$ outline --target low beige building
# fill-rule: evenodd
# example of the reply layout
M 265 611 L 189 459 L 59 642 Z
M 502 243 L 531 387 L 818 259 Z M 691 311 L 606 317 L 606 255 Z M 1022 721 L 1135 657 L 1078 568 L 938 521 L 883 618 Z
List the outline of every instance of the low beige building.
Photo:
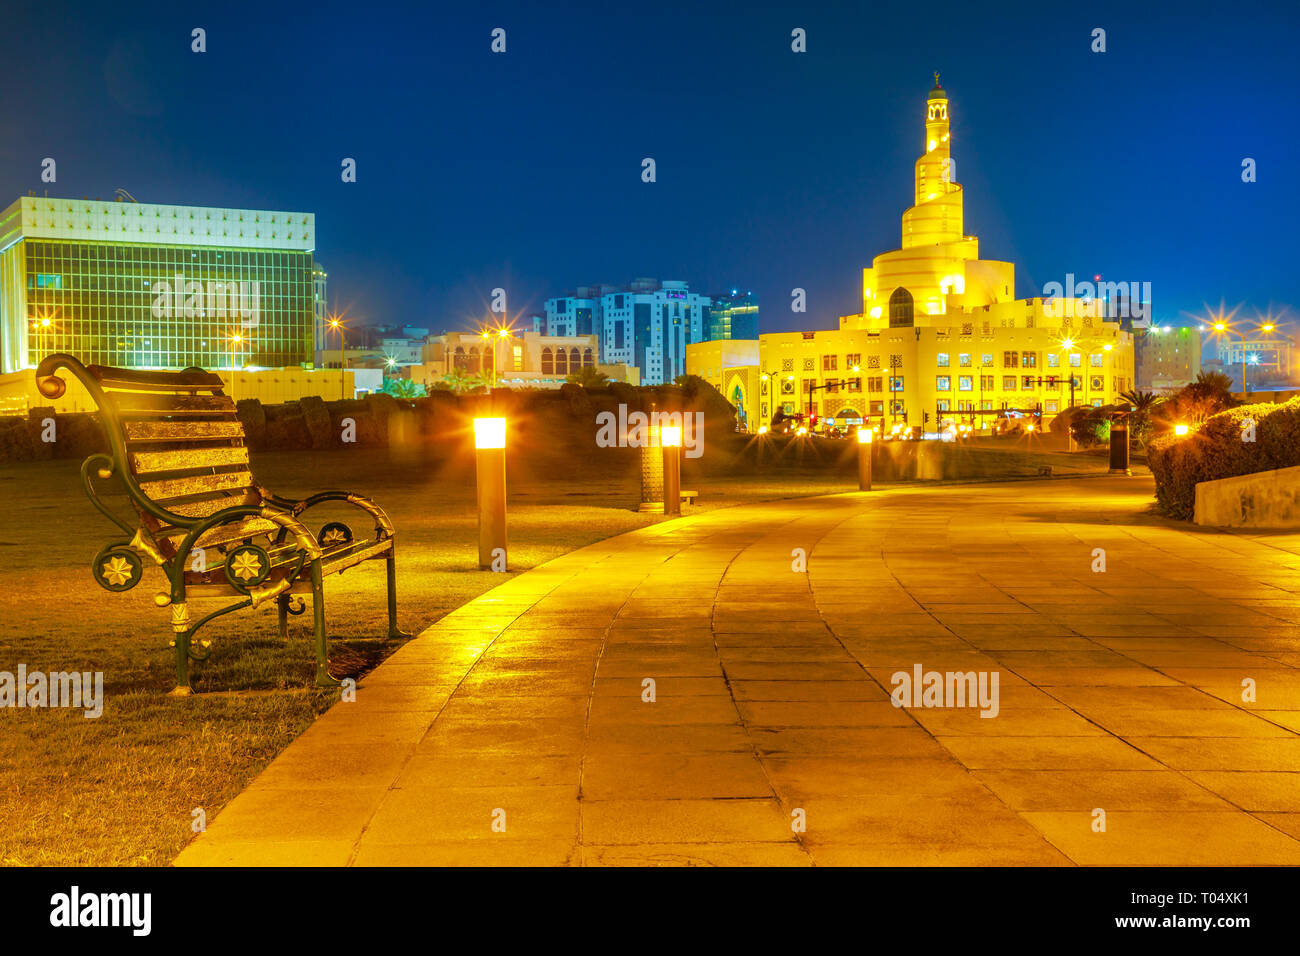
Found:
M 478 332 L 450 332 L 430 339 L 425 347 L 423 364 L 410 367 L 411 380 L 430 389 L 458 371 L 466 375 L 494 377 L 497 387 L 560 388 L 572 373 L 591 367 L 612 379 L 637 386 L 640 382 L 638 369 L 624 365 L 603 365 L 598 363 L 599 343 L 597 335 L 549 336 L 525 332 L 517 334 L 487 336 Z

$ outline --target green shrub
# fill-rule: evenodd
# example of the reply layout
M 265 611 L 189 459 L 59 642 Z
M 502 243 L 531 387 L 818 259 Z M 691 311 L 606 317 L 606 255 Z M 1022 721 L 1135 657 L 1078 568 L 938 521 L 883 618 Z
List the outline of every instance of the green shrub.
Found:
M 1156 481 L 1156 495 L 1161 511 L 1169 517 L 1186 520 L 1193 518 L 1196 483 L 1300 465 L 1300 397 L 1280 405 L 1266 404 L 1246 405 L 1220 412 L 1207 418 L 1198 430 L 1182 438 L 1168 433 L 1152 441 L 1148 448 L 1148 462 Z M 1255 442 L 1243 440 L 1244 427 L 1248 418 L 1255 422 Z

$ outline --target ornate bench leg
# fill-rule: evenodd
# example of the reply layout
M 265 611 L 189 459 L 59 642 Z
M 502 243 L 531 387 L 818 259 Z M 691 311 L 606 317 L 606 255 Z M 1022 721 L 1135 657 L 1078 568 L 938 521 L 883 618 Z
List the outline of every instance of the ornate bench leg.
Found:
M 312 562 L 311 568 L 314 626 L 316 644 L 317 660 L 316 687 L 321 688 L 335 688 L 341 686 L 341 682 L 330 675 L 328 669 L 328 647 L 325 623 L 325 613 L 321 563 L 317 560 Z
M 388 640 L 407 639 L 412 637 L 411 633 L 400 630 L 397 625 L 396 575 L 395 566 L 395 547 L 390 551 L 386 559 L 387 585 L 388 619 L 389 626 Z
M 191 638 L 190 620 L 187 603 L 181 602 L 172 605 L 172 625 L 174 629 L 174 643 L 176 651 L 177 671 L 177 686 L 168 694 L 172 696 L 189 696 L 192 692 L 189 681 L 189 669 Z
M 281 641 L 287 641 L 288 635 L 288 620 L 290 596 L 287 594 L 281 594 L 277 598 L 278 622 L 279 634 Z

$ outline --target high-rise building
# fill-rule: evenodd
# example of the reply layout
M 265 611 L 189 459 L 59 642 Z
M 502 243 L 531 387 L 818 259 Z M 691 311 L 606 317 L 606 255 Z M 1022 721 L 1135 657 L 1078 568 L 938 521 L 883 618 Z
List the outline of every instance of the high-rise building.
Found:
M 45 354 L 67 351 L 87 363 L 134 368 L 180 368 L 283 367 L 312 361 L 317 307 L 314 250 L 314 215 L 310 213 L 61 199 L 27 196 L 0 212 L 0 372 L 11 372 L 34 366 Z
M 599 335 L 601 361 L 606 364 L 637 366 L 645 384 L 666 384 L 685 372 L 685 349 L 688 344 L 705 340 L 711 298 L 691 292 L 685 281 L 638 278 L 622 287 L 608 285 L 579 287 L 570 295 L 546 300 L 546 317 L 540 324 L 534 320 L 533 328 L 551 336 Z
M 903 213 L 900 248 L 877 256 L 862 274 L 862 312 L 841 317 L 837 329 L 758 335 L 758 365 L 734 367 L 710 343 L 688 347 L 688 371 L 705 376 L 742 410 L 751 431 L 771 421 L 777 411 L 851 423 L 866 421 L 925 426 L 939 432 L 947 424 L 970 423 L 987 428 L 996 416 L 1041 415 L 1046 422 L 1070 404 L 1109 405 L 1134 384 L 1133 335 L 1105 318 L 1099 299 L 1068 296 L 1016 298 L 1013 263 L 979 259 L 979 239 L 964 232 L 963 188 L 955 181 L 951 159 L 949 100 L 937 77 L 925 104 L 923 152 L 914 167 L 914 204 Z
M 1164 394 L 1172 393 L 1195 381 L 1202 368 L 1202 334 L 1198 325 L 1153 324 L 1147 328 L 1134 330 L 1136 388 L 1140 390 Z
M 318 262 L 314 262 L 312 270 L 312 289 L 313 297 L 315 365 L 322 366 L 322 350 L 328 348 L 329 318 L 327 287 L 327 273 Z
M 711 305 L 707 307 L 704 340 L 711 341 L 732 339 L 743 340 L 757 339 L 758 333 L 758 308 L 757 297 L 750 291 L 742 292 L 733 288 L 729 293 L 722 293 L 711 296 Z

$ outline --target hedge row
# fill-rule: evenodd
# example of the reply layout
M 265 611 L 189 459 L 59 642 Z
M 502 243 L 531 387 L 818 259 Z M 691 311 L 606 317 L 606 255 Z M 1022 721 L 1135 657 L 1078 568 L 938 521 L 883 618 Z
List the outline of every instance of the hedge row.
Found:
M 1241 406 L 1210 416 L 1197 430 L 1186 436 L 1165 435 L 1153 441 L 1148 448 L 1148 463 L 1156 480 L 1156 493 L 1161 512 L 1170 517 L 1189 520 L 1194 516 L 1196 483 L 1300 465 L 1300 397 L 1281 404 L 1262 404 Z M 1248 426 L 1254 422 L 1254 441 L 1250 441 Z

